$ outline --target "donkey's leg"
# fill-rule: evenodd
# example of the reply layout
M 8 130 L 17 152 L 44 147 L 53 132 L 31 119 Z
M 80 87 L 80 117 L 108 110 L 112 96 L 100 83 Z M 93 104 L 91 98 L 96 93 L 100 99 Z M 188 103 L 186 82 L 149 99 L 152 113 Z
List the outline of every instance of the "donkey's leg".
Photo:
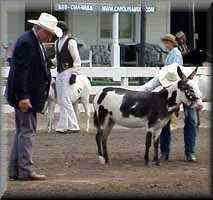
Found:
M 98 157 L 100 164 L 105 164 L 105 160 L 103 156 L 102 142 L 103 134 L 103 128 L 102 130 L 101 125 L 99 121 L 99 117 L 96 110 L 94 112 L 94 124 L 97 130 L 96 139 L 97 148 L 98 152 Z
M 46 118 L 46 129 L 49 134 L 51 131 L 51 105 L 52 101 L 50 100 L 48 100 L 48 103 L 46 105 L 45 120 Z
M 196 127 L 199 128 L 200 124 L 200 113 L 197 109 L 196 111 L 197 117 L 197 123 Z
M 97 129 L 96 140 L 97 147 L 98 153 L 98 157 L 100 164 L 105 164 L 105 160 L 103 156 L 102 142 L 103 136 L 103 130 L 98 127 Z
M 113 122 L 111 118 L 110 117 L 105 127 L 103 134 L 102 146 L 103 148 L 103 155 L 106 162 L 107 163 L 109 164 L 109 158 L 107 148 L 107 140 L 110 133 L 115 123 Z
M 152 160 L 154 160 L 156 165 L 159 166 L 160 165 L 159 156 L 159 138 L 155 140 L 154 141 L 154 159 Z
M 79 118 L 79 114 L 78 103 L 80 102 L 77 101 L 73 103 L 73 107 L 75 112 L 76 117 L 79 123 L 80 120 Z
M 149 161 L 149 150 L 151 146 L 152 140 L 152 132 L 148 131 L 147 132 L 146 136 L 145 149 L 145 155 L 144 156 L 145 164 L 148 165 Z
M 160 165 L 159 154 L 159 145 L 160 135 L 162 130 L 161 125 L 161 121 L 159 120 L 157 120 L 155 124 L 154 124 L 152 128 L 153 128 L 153 140 L 154 152 L 154 156 L 153 161 L 155 161 L 155 163 L 158 167 Z M 167 120 L 164 121 L 167 122 Z
M 159 147 L 160 135 L 162 131 L 162 127 L 166 126 L 166 123 L 167 125 L 170 119 L 170 117 L 168 117 L 163 119 L 158 119 L 154 124 L 152 128 L 153 128 L 153 138 L 154 152 L 154 156 L 153 160 L 154 160 L 156 165 L 158 166 L 160 165 L 159 152 Z
M 90 125 L 90 121 L 88 120 L 90 120 L 90 116 L 89 103 L 89 99 L 88 98 L 84 100 L 82 100 L 83 107 L 84 106 L 86 117 L 86 132 L 89 132 Z
M 49 101 L 46 105 L 46 106 L 44 114 L 46 124 L 44 125 L 46 125 L 45 129 L 48 133 L 49 131 Z
M 48 132 L 51 132 L 53 129 L 53 122 L 54 118 L 55 106 L 56 105 L 54 101 L 51 101 L 49 107 L 49 111 L 48 116 L 49 114 L 48 119 L 49 117 L 48 124 Z

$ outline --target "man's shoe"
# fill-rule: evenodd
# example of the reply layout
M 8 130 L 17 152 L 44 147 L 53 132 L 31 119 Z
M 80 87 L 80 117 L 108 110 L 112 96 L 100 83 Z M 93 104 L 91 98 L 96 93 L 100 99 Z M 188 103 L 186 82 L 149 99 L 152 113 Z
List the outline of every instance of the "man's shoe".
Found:
M 169 155 L 166 153 L 162 153 L 160 157 L 160 160 L 163 161 L 168 161 L 169 159 Z
M 9 176 L 9 180 L 11 181 L 15 181 L 18 180 L 18 176 Z
M 77 129 L 75 130 L 67 130 L 66 132 L 69 134 L 79 134 L 80 132 L 81 131 Z
M 186 156 L 186 161 L 191 162 L 197 162 L 197 159 L 196 154 L 192 153 L 187 155 Z
M 56 133 L 63 134 L 67 134 L 67 131 L 56 130 Z
M 34 172 L 32 172 L 29 176 L 25 177 L 18 177 L 18 180 L 25 181 L 39 181 L 46 180 L 46 176 L 44 175 L 40 175 Z

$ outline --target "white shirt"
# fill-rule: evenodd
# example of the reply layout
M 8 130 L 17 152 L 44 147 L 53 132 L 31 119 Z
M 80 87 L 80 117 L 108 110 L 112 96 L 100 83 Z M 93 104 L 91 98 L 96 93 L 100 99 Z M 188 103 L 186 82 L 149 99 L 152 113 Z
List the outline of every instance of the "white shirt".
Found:
M 72 39 L 70 39 L 68 45 L 68 49 L 73 60 L 73 68 L 71 68 L 73 73 L 79 73 L 79 72 L 81 65 L 81 61 L 79 53 L 77 46 L 77 44 L 76 40 Z M 64 44 L 64 43 L 68 37 L 68 35 L 65 36 L 60 38 L 59 37 L 58 48 L 59 52 L 60 52 Z M 56 65 L 57 65 L 57 61 L 56 57 L 51 61 Z M 55 43 L 55 48 L 56 48 L 56 41 Z M 55 49 L 55 52 L 57 52 L 56 49 Z
M 38 36 L 34 28 L 32 30 L 35 35 L 37 39 L 42 53 L 44 61 L 46 61 L 45 52 L 44 54 L 44 49 L 41 44 L 41 43 L 38 38 Z

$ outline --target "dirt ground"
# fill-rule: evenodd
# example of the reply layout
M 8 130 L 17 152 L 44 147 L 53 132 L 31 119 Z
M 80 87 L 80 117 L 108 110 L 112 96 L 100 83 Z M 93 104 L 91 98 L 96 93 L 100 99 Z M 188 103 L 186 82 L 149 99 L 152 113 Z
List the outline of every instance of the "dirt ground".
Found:
M 210 155 L 211 151 L 210 146 L 210 128 L 205 125 L 210 119 L 208 114 L 203 114 L 202 117 L 203 126 L 199 129 L 197 146 L 198 160 L 197 164 L 184 161 L 184 150 L 182 128 L 178 128 L 173 134 L 172 139 L 172 149 L 170 162 L 162 162 L 160 166 L 156 166 L 151 161 L 149 166 L 145 166 L 143 162 L 145 134 L 144 129 L 128 129 L 116 127 L 110 135 L 108 145 L 109 154 L 111 161 L 111 165 L 100 165 L 97 159 L 95 137 L 95 130 L 93 129 L 88 133 L 83 132 L 78 135 L 63 135 L 51 133 L 47 133 L 39 129 L 34 147 L 34 155 L 33 155 L 36 172 L 47 175 L 48 179 L 45 181 L 27 182 L 9 181 L 7 190 L 4 196 L 8 198 L 17 197 L 22 197 L 26 198 L 35 197 L 55 197 L 69 197 L 73 198 L 80 197 L 127 197 L 131 196 L 138 197 L 156 196 L 161 197 L 178 197 L 191 196 L 196 197 L 205 196 L 207 197 L 211 195 L 210 178 Z M 11 146 L 12 131 L 7 131 L 9 142 L 9 146 Z M 182 119 L 179 119 L 179 124 L 182 124 Z M 43 121 L 41 117 L 39 124 Z M 153 155 L 151 151 L 150 155 Z

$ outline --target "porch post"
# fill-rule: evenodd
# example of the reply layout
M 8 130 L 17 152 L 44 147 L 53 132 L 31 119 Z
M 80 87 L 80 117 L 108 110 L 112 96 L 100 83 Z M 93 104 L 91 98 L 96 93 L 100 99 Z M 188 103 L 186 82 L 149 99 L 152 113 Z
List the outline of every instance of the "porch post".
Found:
M 138 59 L 139 63 L 139 66 L 145 67 L 145 50 L 146 34 L 146 17 L 145 4 L 143 3 L 141 3 L 141 17 L 140 32 L 140 41 L 139 56 L 139 61 Z
M 192 7 L 192 13 L 193 27 L 193 48 L 196 49 L 196 36 L 195 38 L 196 34 L 195 19 L 195 3 L 193 0 Z
M 111 66 L 114 67 L 120 67 L 120 54 L 119 37 L 119 13 L 117 12 L 115 13 L 113 13 L 113 20 L 112 35 L 113 43 L 111 49 Z
M 2 196 L 6 189 L 7 183 L 7 176 L 8 178 L 7 171 L 7 160 L 6 162 L 7 149 L 6 134 L 1 134 L 0 135 L 0 200 Z M 3 119 L 2 108 L 0 107 L 0 120 L 3 125 Z M 0 67 L 3 67 L 4 62 L 3 59 L 0 58 Z M 2 85 L 1 86 L 2 81 L 2 77 L 0 77 L 0 88 Z M 0 126 L 0 132 L 2 133 L 2 126 Z M 3 103 L 1 99 L 3 99 L 4 98 L 0 98 L 0 103 Z M 0 3 L 1 5 L 1 1 Z

